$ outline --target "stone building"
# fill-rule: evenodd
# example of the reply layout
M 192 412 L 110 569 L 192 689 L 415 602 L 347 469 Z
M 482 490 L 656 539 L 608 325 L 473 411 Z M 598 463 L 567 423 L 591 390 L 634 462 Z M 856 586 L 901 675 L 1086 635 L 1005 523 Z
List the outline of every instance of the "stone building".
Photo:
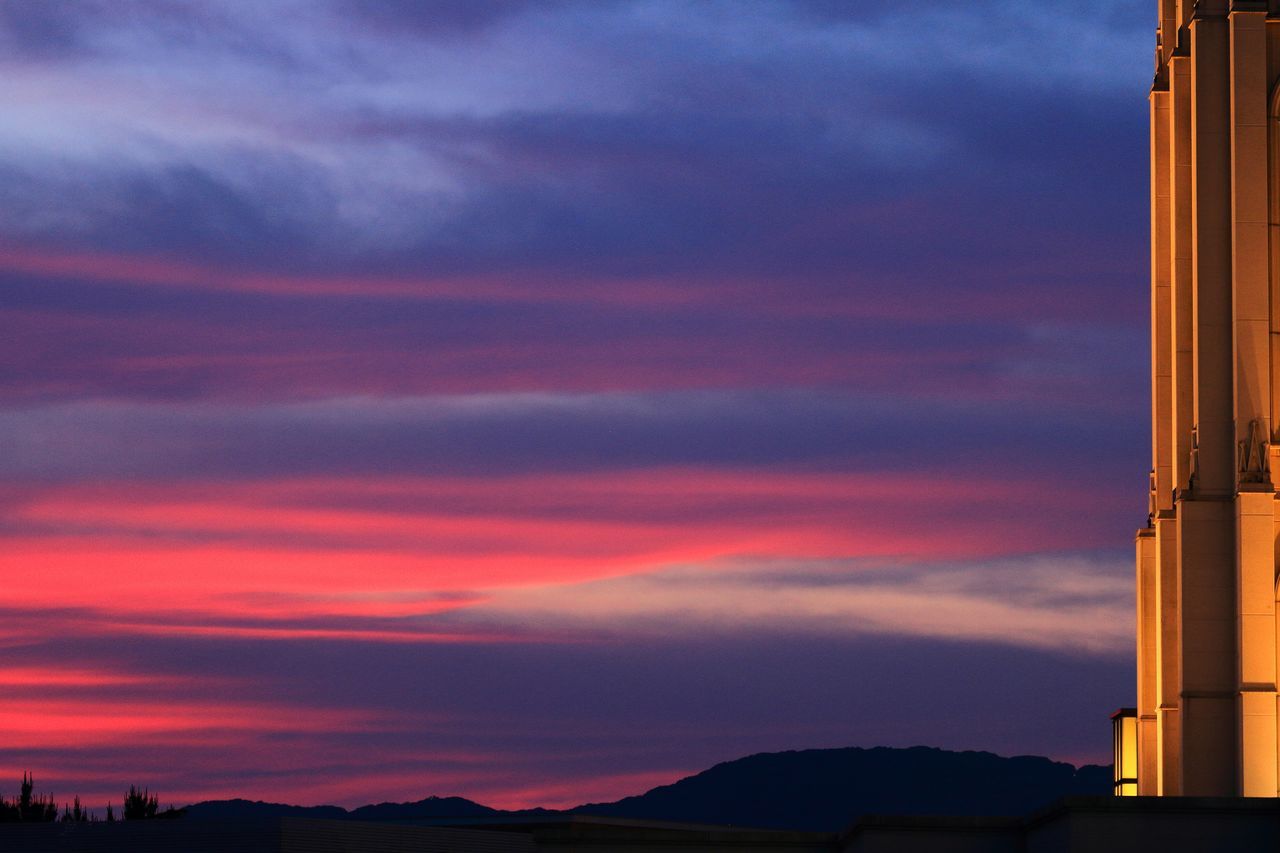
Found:
M 1137 794 L 1158 796 L 1275 797 L 1280 791 L 1280 753 L 1277 748 L 1277 532 L 1280 528 L 1280 458 L 1280 186 L 1280 0 L 1158 0 L 1156 75 L 1150 98 L 1152 226 L 1152 463 L 1149 522 L 1137 535 L 1138 631 Z

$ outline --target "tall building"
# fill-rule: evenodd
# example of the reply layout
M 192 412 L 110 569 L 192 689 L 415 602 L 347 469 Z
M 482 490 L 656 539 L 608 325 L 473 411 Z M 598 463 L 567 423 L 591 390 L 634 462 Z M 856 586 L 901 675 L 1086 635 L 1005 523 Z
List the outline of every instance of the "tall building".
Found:
M 1276 797 L 1280 789 L 1276 665 L 1280 650 L 1277 616 L 1277 534 L 1280 530 L 1280 435 L 1280 168 L 1280 0 L 1158 0 L 1156 75 L 1150 98 L 1152 230 L 1152 463 L 1149 522 L 1137 535 L 1138 639 L 1138 794 L 1147 795 Z

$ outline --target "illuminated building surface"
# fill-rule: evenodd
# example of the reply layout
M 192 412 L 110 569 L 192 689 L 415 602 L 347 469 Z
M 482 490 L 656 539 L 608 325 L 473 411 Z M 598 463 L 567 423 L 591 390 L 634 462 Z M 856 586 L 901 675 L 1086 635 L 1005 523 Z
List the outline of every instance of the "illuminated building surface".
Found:
M 1280 529 L 1280 437 L 1280 125 L 1280 0 L 1159 0 L 1155 83 L 1150 97 L 1152 216 L 1152 464 L 1149 523 L 1137 536 L 1138 634 L 1137 736 L 1138 795 L 1275 797 L 1280 789 L 1280 753 L 1277 748 L 1277 533 Z

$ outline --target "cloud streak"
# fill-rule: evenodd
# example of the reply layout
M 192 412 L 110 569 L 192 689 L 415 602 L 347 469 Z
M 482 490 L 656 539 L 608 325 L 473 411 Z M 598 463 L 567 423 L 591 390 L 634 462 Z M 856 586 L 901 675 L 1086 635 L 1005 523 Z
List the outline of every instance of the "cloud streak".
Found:
M 956 565 L 863 565 L 844 563 L 768 563 L 751 566 L 687 567 L 617 579 L 510 591 L 459 615 L 464 619 L 533 626 L 572 626 L 609 635 L 700 633 L 722 631 L 804 632 L 820 636 L 880 634 L 974 642 L 999 642 L 1032 648 L 1071 649 L 1093 654 L 1127 655 L 1131 644 L 1128 567 L 1071 554 Z
M 655 394 L 474 394 L 379 400 L 365 398 L 259 405 L 194 403 L 144 404 L 93 401 L 9 409 L 0 414 L 0 426 L 10 438 L 0 457 L 0 469 L 13 480 L 56 481 L 69 478 L 184 479 L 351 474 L 518 474 L 691 465 L 715 467 L 787 465 L 848 471 L 898 468 L 921 473 L 937 465 L 949 470 L 1019 472 L 1038 465 L 1048 446 L 1064 461 L 1087 457 L 1119 462 L 1135 436 L 1136 425 L 1111 423 L 1085 408 L 1054 413 L 993 411 L 981 403 L 764 389 L 753 391 L 666 392 Z M 934 422 L 947 425 L 948 457 L 937 461 L 915 443 Z

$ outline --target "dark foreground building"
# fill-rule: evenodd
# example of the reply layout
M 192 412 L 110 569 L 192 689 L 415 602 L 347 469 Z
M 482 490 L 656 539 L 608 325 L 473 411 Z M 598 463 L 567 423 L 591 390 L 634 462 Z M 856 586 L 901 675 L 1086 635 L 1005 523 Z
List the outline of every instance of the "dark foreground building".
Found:
M 1214 851 L 1280 851 L 1280 799 L 1107 798 L 1069 798 L 1027 818 L 864 817 L 841 833 L 793 832 L 580 816 L 550 816 L 544 819 L 477 819 L 448 826 L 292 818 L 147 821 L 112 823 L 0 825 L 0 851 L 16 853 L 610 853 L 727 853 L 734 850 L 749 853 L 1131 853 L 1148 850 L 1163 853 L 1204 853 Z

